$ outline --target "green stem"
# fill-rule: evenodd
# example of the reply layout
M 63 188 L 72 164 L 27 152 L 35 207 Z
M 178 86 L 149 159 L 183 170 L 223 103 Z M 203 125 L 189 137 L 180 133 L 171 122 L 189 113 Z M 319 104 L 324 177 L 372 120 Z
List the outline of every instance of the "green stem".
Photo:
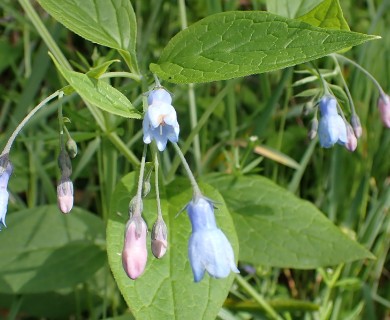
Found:
M 99 79 L 108 78 L 113 78 L 117 77 L 128 78 L 138 81 L 142 80 L 140 75 L 128 72 L 108 72 L 103 74 L 99 77 Z
M 344 61 L 353 65 L 359 69 L 362 72 L 372 81 L 379 91 L 381 96 L 384 96 L 385 94 L 385 93 L 378 81 L 364 68 L 356 62 L 342 55 L 334 53 L 331 56 Z
M 172 143 L 178 155 L 179 156 L 186 171 L 192 187 L 194 196 L 195 199 L 201 196 L 202 194 L 194 176 L 181 150 L 177 144 L 178 143 Z
M 72 69 L 69 63 L 46 28 L 31 4 L 31 0 L 19 0 L 20 5 L 22 6 L 27 15 L 50 50 L 53 54 L 57 61 L 63 66 L 69 69 Z
M 238 283 L 247 293 L 251 295 L 256 302 L 258 302 L 261 307 L 267 312 L 269 316 L 273 319 L 279 320 L 283 318 L 277 314 L 277 313 L 266 301 L 241 275 L 237 274 L 236 273 L 235 278 Z
M 17 136 L 24 126 L 31 118 L 36 112 L 37 112 L 51 100 L 60 95 L 61 91 L 56 91 L 45 99 L 32 110 L 20 123 L 14 131 L 9 139 L 0 156 L 4 155 L 9 153 L 13 143 Z
M 136 202 L 135 206 L 134 215 L 141 215 L 141 211 L 142 193 L 142 189 L 144 178 L 145 165 L 147 148 L 147 144 L 144 144 L 144 147 L 141 162 L 139 177 L 137 191 L 136 198 Z
M 154 154 L 154 158 L 155 176 L 155 186 L 156 198 L 157 204 L 158 218 L 162 218 L 161 204 L 160 200 L 159 187 L 159 178 L 158 171 L 159 169 L 158 154 L 156 151 Z
M 196 101 L 195 97 L 194 84 L 190 83 L 188 86 L 189 110 L 190 115 L 191 131 L 197 126 L 198 119 L 197 121 L 197 112 Z M 201 173 L 201 158 L 200 141 L 199 136 L 197 133 L 193 138 L 193 144 L 194 150 L 193 150 L 195 161 L 196 172 L 199 174 Z M 181 28 L 182 30 L 186 29 L 188 25 L 187 20 L 185 2 L 184 0 L 178 0 L 179 10 L 181 22 Z

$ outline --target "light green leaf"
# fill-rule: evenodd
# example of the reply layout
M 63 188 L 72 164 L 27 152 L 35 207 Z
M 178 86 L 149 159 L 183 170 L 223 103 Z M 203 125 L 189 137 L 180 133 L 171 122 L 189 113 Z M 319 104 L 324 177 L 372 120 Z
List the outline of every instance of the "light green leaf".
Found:
M 372 254 L 362 246 L 345 235 L 312 204 L 296 197 L 286 190 L 276 185 L 271 181 L 261 176 L 237 177 L 223 175 L 211 177 L 206 180 L 214 186 L 221 192 L 232 215 L 239 239 L 240 245 L 240 260 L 255 264 L 278 267 L 306 269 L 334 265 L 345 262 L 349 262 L 360 259 L 373 258 Z
M 295 18 L 303 15 L 311 10 L 321 3 L 324 0 L 266 0 L 267 11 L 272 13 L 283 16 L 287 18 Z
M 144 274 L 134 281 L 127 277 L 122 267 L 121 254 L 123 248 L 125 225 L 128 219 L 128 204 L 134 194 L 137 183 L 137 177 L 133 172 L 122 179 L 112 195 L 110 214 L 107 229 L 107 238 L 108 254 L 110 266 L 117 283 L 131 311 L 137 319 L 157 319 L 161 320 L 182 319 L 190 320 L 209 319 L 215 319 L 228 293 L 234 278 L 233 273 L 227 279 L 214 279 L 207 276 L 199 283 L 194 283 L 187 252 L 188 242 L 191 232 L 191 226 L 185 212 L 175 218 L 176 214 L 192 199 L 192 191 L 187 184 L 180 180 L 176 180 L 166 188 L 166 192 L 162 196 L 162 212 L 168 228 L 168 250 L 165 256 L 159 260 L 153 257 L 149 248 L 148 251 L 148 262 Z M 217 222 L 230 241 L 236 254 L 238 250 L 238 242 L 231 217 L 226 208 L 223 199 L 217 191 L 209 186 L 205 185 L 203 190 L 206 195 L 219 203 L 216 212 Z M 144 201 L 144 216 L 150 231 L 156 218 L 156 202 L 152 193 Z M 147 243 L 150 248 L 150 238 Z
M 102 267 L 106 259 L 104 247 L 104 223 L 94 215 L 86 211 L 74 207 L 69 215 L 63 215 L 56 206 L 51 205 L 20 211 L 8 215 L 7 222 L 8 228 L 0 232 L 0 293 L 32 293 L 45 292 L 72 286 L 84 281 L 93 275 L 98 269 Z
M 304 15 L 296 19 L 305 22 L 314 26 L 331 29 L 340 30 L 350 30 L 348 24 L 344 18 L 343 13 L 338 0 L 325 0 L 309 12 Z
M 140 119 L 142 114 L 136 110 L 128 99 L 119 91 L 104 81 L 90 77 L 85 74 L 80 73 L 69 70 L 63 67 L 54 58 L 50 53 L 50 55 L 57 68 L 70 85 L 83 99 L 105 111 L 124 117 Z
M 138 73 L 137 61 L 135 56 L 136 44 L 137 27 L 135 14 L 132 6 L 130 0 L 60 0 L 38 0 L 41 6 L 58 21 L 73 32 L 90 41 L 122 51 L 126 56 L 125 58 L 132 68 L 134 72 Z
M 178 83 L 205 82 L 222 80 L 275 70 L 316 59 L 326 55 L 376 38 L 377 37 L 351 32 L 318 28 L 302 22 L 259 11 L 230 11 L 209 16 L 190 26 L 173 37 L 163 51 L 158 64 L 150 64 L 150 70 L 166 81 Z

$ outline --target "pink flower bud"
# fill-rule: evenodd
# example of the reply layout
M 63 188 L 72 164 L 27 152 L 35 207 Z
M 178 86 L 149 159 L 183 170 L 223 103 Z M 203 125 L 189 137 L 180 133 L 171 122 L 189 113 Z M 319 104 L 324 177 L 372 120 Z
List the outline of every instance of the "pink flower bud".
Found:
M 347 141 L 345 145 L 346 149 L 352 152 L 357 148 L 357 139 L 354 133 L 354 131 L 351 125 L 347 124 Z
M 155 257 L 159 259 L 163 257 L 165 254 L 167 250 L 167 228 L 165 223 L 162 218 L 159 217 L 155 223 L 153 227 L 151 238 L 151 246 L 152 252 Z
M 129 277 L 134 280 L 140 276 L 144 271 L 146 265 L 147 259 L 147 251 L 146 240 L 147 228 L 146 224 L 140 215 L 134 215 L 128 222 L 126 226 L 124 246 L 122 253 L 122 262 L 124 270 Z
M 385 94 L 387 95 L 381 95 L 378 102 L 378 105 L 382 120 L 384 124 L 387 128 L 390 128 L 390 99 L 389 95 Z
M 57 198 L 58 206 L 62 213 L 66 213 L 65 214 L 70 212 L 73 206 L 73 186 L 72 181 L 68 178 L 62 178 L 58 186 L 57 187 Z

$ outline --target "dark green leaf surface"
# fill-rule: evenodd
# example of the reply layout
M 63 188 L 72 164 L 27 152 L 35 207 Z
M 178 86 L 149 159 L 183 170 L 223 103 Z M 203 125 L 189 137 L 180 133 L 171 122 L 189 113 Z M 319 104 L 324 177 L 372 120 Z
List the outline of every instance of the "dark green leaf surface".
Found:
M 106 259 L 104 248 L 104 223 L 94 215 L 86 211 L 74 207 L 69 215 L 63 215 L 55 205 L 29 209 L 9 214 L 7 218 L 8 228 L 0 232 L 0 293 L 32 293 L 45 292 L 76 285 L 92 276 L 104 263 Z
M 362 246 L 345 235 L 312 204 L 299 198 L 265 178 L 260 176 L 246 177 L 225 176 L 212 177 L 206 180 L 221 192 L 232 215 L 239 239 L 240 245 L 240 260 L 256 264 L 279 267 L 306 269 L 332 265 L 367 258 L 373 258 L 372 254 Z
M 124 117 L 140 119 L 142 115 L 136 110 L 128 99 L 119 91 L 110 85 L 105 81 L 93 78 L 81 73 L 72 71 L 60 66 L 53 56 L 51 56 L 57 68 L 73 89 L 85 100 L 105 111 Z
M 170 319 L 184 319 L 188 320 L 215 319 L 227 295 L 233 281 L 234 276 L 232 273 L 227 279 L 212 279 L 206 274 L 204 279 L 199 283 L 194 283 L 192 273 L 188 259 L 188 242 L 191 232 L 191 226 L 185 211 L 175 219 L 176 214 L 192 199 L 192 190 L 180 179 L 168 186 L 162 200 L 162 208 L 164 219 L 168 228 L 168 250 L 165 256 L 160 260 L 153 257 L 150 250 L 150 239 L 148 239 L 148 262 L 144 274 L 134 281 L 127 277 L 122 267 L 121 254 L 123 246 L 125 225 L 128 219 L 128 204 L 135 192 L 137 177 L 133 172 L 123 178 L 116 188 L 112 197 L 110 215 L 107 228 L 107 246 L 110 266 L 119 287 L 131 311 L 137 319 Z M 216 190 L 209 186 L 204 186 L 203 190 L 206 195 L 219 203 L 216 212 L 217 222 L 232 244 L 234 250 L 237 256 L 238 248 L 238 243 L 232 219 L 225 206 L 223 199 Z M 144 216 L 150 231 L 152 227 L 157 213 L 154 195 L 150 194 L 144 202 Z
M 127 52 L 130 55 L 131 63 L 137 69 L 135 55 L 137 29 L 135 13 L 131 4 L 130 0 L 60 0 L 38 0 L 41 6 L 58 21 L 73 32 L 90 41 L 109 47 Z
M 209 16 L 190 26 L 173 37 L 163 51 L 157 64 L 151 64 L 150 69 L 164 80 L 177 83 L 206 82 L 235 78 L 279 69 L 316 59 L 348 47 L 355 46 L 376 37 L 352 32 L 325 29 L 312 26 L 306 23 L 259 11 L 230 11 Z

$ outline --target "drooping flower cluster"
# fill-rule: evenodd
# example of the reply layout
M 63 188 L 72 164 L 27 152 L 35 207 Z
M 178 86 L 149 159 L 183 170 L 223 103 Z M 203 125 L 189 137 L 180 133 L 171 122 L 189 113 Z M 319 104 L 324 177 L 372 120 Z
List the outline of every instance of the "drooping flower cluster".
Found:
M 378 106 L 381 116 L 381 118 L 384 124 L 387 128 L 390 128 L 390 99 L 389 95 L 381 93 L 380 98 L 379 96 Z
M 143 139 L 144 143 L 149 144 L 154 140 L 156 141 L 159 151 L 163 151 L 166 147 L 168 140 L 172 142 L 177 142 L 180 130 L 175 109 L 171 104 L 172 102 L 172 97 L 164 88 L 157 88 L 150 93 L 148 97 L 148 106 L 143 121 Z
M 231 272 L 239 273 L 235 263 L 233 248 L 223 232 L 217 227 L 214 214 L 213 202 L 201 196 L 197 196 L 187 206 L 187 210 L 192 226 L 192 232 L 188 246 L 188 254 L 194 277 L 194 281 L 198 282 L 202 280 L 206 271 L 208 272 L 211 277 L 218 278 L 226 278 Z
M 13 166 L 12 165 L 9 161 L 8 159 L 8 155 L 4 155 L 0 156 L 0 229 L 1 231 L 2 227 L 6 227 L 6 223 L 5 221 L 7 210 L 9 197 L 9 193 L 7 189 L 9 179 L 11 175 L 13 170 Z

